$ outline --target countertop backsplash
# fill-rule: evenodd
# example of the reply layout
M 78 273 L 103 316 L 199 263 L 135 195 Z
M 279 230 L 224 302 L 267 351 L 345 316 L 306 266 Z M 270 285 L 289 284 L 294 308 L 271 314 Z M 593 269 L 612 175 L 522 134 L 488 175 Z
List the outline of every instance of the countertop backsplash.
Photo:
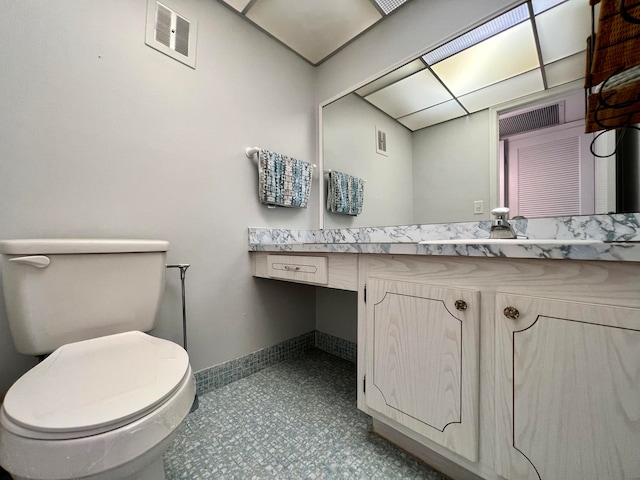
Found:
M 525 258 L 543 258 L 622 261 L 640 261 L 640 214 L 636 213 L 544 218 L 511 220 L 517 234 L 532 239 L 558 239 L 558 245 L 519 244 L 499 245 L 418 245 L 419 241 L 461 239 L 485 239 L 489 237 L 491 221 L 457 223 L 318 230 L 302 230 L 255 228 L 248 228 L 249 251 L 373 253 L 427 255 L 479 256 Z M 586 245 L 563 245 L 561 240 L 588 239 L 599 240 L 607 243 Z
M 491 221 L 473 222 L 417 225 L 407 225 L 380 227 L 367 227 L 348 229 L 306 230 L 249 228 L 249 245 L 274 244 L 331 243 L 415 243 L 427 240 L 438 240 L 464 238 L 488 238 Z M 510 220 L 518 234 L 530 238 L 551 239 L 591 239 L 622 242 L 629 241 L 640 241 L 640 213 L 619 214 Z

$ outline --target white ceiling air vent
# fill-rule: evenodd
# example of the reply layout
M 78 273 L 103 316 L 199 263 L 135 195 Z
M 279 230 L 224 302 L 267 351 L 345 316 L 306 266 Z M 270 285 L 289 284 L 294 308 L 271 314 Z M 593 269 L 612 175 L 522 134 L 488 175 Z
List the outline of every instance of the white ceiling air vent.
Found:
M 540 129 L 564 123 L 564 101 L 542 106 L 539 105 L 525 110 L 520 110 L 499 116 L 499 134 L 500 138 L 511 136 L 526 132 Z
M 147 9 L 146 44 L 151 47 L 195 69 L 196 37 L 197 23 L 178 13 L 166 5 L 155 0 L 148 0 Z

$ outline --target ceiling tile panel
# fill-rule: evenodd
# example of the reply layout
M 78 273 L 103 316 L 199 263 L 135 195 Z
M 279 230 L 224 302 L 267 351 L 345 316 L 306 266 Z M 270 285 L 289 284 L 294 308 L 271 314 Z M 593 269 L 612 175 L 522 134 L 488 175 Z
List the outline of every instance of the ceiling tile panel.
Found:
M 410 76 L 376 92 L 364 98 L 394 118 L 398 118 L 451 99 L 451 95 L 447 91 L 429 70 L 423 70 Z
M 432 67 L 435 72 L 455 95 L 463 95 L 539 67 L 538 57 L 530 21 L 526 21 L 448 58 L 438 63 Z
M 586 52 L 582 52 L 565 58 L 549 64 L 545 66 L 548 87 L 550 88 L 576 80 L 584 79 L 586 68 Z
M 557 5 L 567 0 L 532 0 L 532 4 L 534 13 L 536 15 Z
M 591 11 L 588 0 L 569 0 L 536 16 L 536 21 L 543 61 L 546 64 L 577 53 L 586 50 L 586 39 L 591 33 Z
M 401 67 L 366 85 L 356 91 L 357 94 L 363 97 L 383 88 L 401 79 L 426 68 L 425 64 L 419 59 L 417 59 Z
M 314 65 L 383 17 L 370 0 L 295 0 L 257 0 L 247 13 L 248 18 L 282 42 L 299 53 Z
M 458 98 L 461 103 L 472 113 L 509 101 L 534 93 L 544 90 L 541 71 L 538 69 L 531 71 L 484 88 Z
M 466 113 L 454 99 L 401 118 L 397 120 L 411 130 L 415 131 L 433 125 L 466 115 Z

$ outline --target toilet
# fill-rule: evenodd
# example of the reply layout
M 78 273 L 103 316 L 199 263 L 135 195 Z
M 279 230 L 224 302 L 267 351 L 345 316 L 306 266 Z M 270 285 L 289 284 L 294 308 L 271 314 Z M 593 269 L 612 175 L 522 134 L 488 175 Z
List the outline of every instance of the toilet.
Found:
M 163 289 L 168 242 L 153 240 L 125 240 L 39 239 L 0 241 L 0 265 L 7 316 L 14 345 L 20 353 L 42 357 L 42 361 L 14 383 L 5 396 L 0 412 L 0 464 L 15 479 L 123 479 L 156 480 L 165 478 L 162 456 L 191 408 L 195 395 L 195 383 L 187 352 L 178 344 L 143 333 L 154 327 Z

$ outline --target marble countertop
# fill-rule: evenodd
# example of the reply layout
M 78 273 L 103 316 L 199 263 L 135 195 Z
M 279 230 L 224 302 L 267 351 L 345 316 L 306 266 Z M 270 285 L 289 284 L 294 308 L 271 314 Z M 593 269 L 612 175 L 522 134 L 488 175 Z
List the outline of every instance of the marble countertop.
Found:
M 384 254 L 463 256 L 618 261 L 640 261 L 640 214 L 615 214 L 573 217 L 562 217 L 515 221 L 514 225 L 518 234 L 528 237 L 527 243 L 510 243 L 490 244 L 484 243 L 489 236 L 490 221 L 450 224 L 418 225 L 388 227 L 329 230 L 304 230 L 249 228 L 249 250 L 271 252 L 317 252 Z M 575 240 L 596 240 L 603 243 L 576 243 Z M 465 239 L 463 243 L 447 243 L 454 239 Z M 420 241 L 429 241 L 433 243 L 420 245 Z M 534 239 L 541 239 L 539 244 Z M 549 239 L 558 240 L 552 243 Z M 441 239 L 446 243 L 438 243 Z
M 406 243 L 315 243 L 281 244 L 258 244 L 250 245 L 250 251 L 281 252 L 317 252 L 383 254 L 427 255 L 466 256 L 524 258 L 569 259 L 578 260 L 631 261 L 640 261 L 640 243 L 620 243 L 578 244 L 511 244 L 492 245 L 488 244 L 428 244 Z

